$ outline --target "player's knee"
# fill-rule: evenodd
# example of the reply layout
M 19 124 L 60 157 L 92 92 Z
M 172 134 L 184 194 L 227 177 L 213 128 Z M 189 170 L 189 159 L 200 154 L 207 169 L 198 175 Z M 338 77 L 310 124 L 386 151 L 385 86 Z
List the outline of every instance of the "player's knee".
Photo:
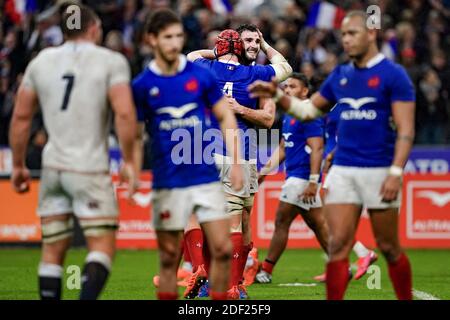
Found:
M 64 220 L 53 220 L 47 221 L 42 223 L 42 242 L 50 248 L 53 248 L 53 250 L 57 250 L 62 242 L 62 241 L 72 237 L 74 229 L 74 222 L 73 217 L 68 218 L 70 219 Z
M 329 237 L 328 246 L 328 252 L 330 256 L 341 255 L 345 255 L 351 251 L 352 243 L 351 239 L 346 238 L 348 237 L 342 236 L 331 236 Z
M 85 236 L 86 237 L 92 237 L 96 238 L 111 234 L 115 232 L 118 228 L 118 221 L 115 219 L 95 219 L 91 220 L 83 219 L 78 220 Z
M 395 261 L 398 257 L 400 255 L 401 249 L 398 245 L 392 242 L 383 240 L 378 240 L 377 238 L 377 245 L 380 250 L 387 261 Z
M 226 261 L 230 259 L 231 257 L 232 249 L 231 240 L 230 242 L 228 238 L 227 240 L 219 244 L 213 248 L 212 257 L 217 260 L 220 261 Z
M 160 263 L 162 268 L 172 268 L 177 265 L 178 259 L 178 252 L 175 248 L 171 249 L 166 248 L 163 250 L 161 250 L 160 255 Z

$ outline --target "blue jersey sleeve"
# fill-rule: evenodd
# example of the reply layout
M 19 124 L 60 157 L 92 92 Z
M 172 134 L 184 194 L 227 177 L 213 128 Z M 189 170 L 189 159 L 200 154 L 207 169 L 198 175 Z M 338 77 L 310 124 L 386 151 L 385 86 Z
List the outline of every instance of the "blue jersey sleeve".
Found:
M 319 137 L 323 137 L 324 135 L 324 122 L 322 118 L 320 118 L 315 120 L 307 122 L 304 123 L 304 130 L 305 138 Z
M 137 116 L 137 120 L 141 122 L 145 120 L 145 112 L 144 112 L 146 104 L 145 95 L 146 90 L 141 86 L 141 81 L 139 80 L 139 76 L 133 80 L 131 85 L 132 89 L 133 98 L 136 110 Z
M 210 69 L 214 60 L 211 60 L 203 58 L 199 58 L 192 62 L 195 64 L 201 66 L 205 68 Z
M 205 89 L 206 105 L 211 108 L 223 97 L 223 93 L 219 86 L 218 82 L 217 82 L 212 73 L 208 70 L 204 70 L 204 77 L 203 77 L 205 85 Z
M 403 67 L 397 64 L 392 74 L 390 86 L 391 99 L 391 103 L 398 101 L 415 101 L 415 92 L 414 87 L 411 80 Z
M 335 104 L 337 101 L 334 91 L 334 87 L 336 83 L 337 79 L 337 75 L 339 66 L 338 65 L 329 75 L 326 79 L 321 86 L 319 90 L 320 95 L 321 95 L 332 104 Z
M 253 68 L 254 75 L 256 79 L 266 81 L 271 81 L 272 77 L 276 76 L 275 75 L 275 71 L 271 65 L 254 65 Z

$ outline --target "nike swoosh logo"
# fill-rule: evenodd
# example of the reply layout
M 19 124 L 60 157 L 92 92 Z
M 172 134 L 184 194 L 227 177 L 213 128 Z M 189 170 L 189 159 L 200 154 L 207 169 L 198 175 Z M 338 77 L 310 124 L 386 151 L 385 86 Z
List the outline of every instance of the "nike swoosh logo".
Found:
M 355 109 L 359 109 L 360 108 L 364 105 L 368 103 L 375 102 L 377 101 L 377 99 L 372 97 L 365 97 L 357 99 L 349 98 L 343 98 L 339 100 L 339 103 L 344 103 L 348 104 L 351 108 Z
M 189 112 L 193 110 L 198 107 L 197 103 L 190 103 L 179 107 L 175 107 L 171 106 L 161 108 L 155 111 L 159 114 L 163 114 L 166 113 L 170 115 L 172 118 L 176 118 L 178 119 L 182 118 Z
M 433 204 L 439 207 L 443 207 L 448 203 L 450 202 L 450 192 L 444 193 L 443 194 L 433 191 L 429 190 L 425 190 L 417 193 L 417 196 L 421 198 L 426 198 L 430 199 Z

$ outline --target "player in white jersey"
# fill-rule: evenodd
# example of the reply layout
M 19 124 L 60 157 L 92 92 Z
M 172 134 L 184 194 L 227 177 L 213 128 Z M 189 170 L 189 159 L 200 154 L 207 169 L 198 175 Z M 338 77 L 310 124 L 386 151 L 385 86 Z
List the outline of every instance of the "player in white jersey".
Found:
M 40 184 L 38 212 L 42 226 L 42 255 L 39 267 L 39 279 L 40 295 L 42 299 L 60 299 L 64 257 L 70 245 L 74 224 L 74 216 L 77 217 L 86 238 L 89 252 L 83 269 L 80 299 L 96 299 L 106 283 L 115 251 L 115 231 L 118 226 L 118 211 L 109 171 L 108 144 L 109 124 L 114 111 L 116 129 L 121 146 L 124 163 L 122 170 L 123 177 L 129 180 L 129 194 L 133 194 L 136 182 L 133 166 L 133 146 L 136 130 L 136 116 L 129 84 L 130 72 L 126 59 L 122 55 L 97 46 L 102 34 L 100 19 L 92 10 L 83 6 L 76 6 L 75 10 L 79 13 L 79 24 L 70 30 L 70 19 L 74 18 L 68 11 L 64 14 L 62 28 L 67 41 L 60 47 L 44 49 L 27 67 L 18 95 L 11 124 L 10 143 L 13 154 L 12 184 L 18 193 L 26 192 L 29 187 L 29 173 L 24 164 L 32 117 L 38 104 L 41 108 L 49 139 L 43 151 L 43 167 Z

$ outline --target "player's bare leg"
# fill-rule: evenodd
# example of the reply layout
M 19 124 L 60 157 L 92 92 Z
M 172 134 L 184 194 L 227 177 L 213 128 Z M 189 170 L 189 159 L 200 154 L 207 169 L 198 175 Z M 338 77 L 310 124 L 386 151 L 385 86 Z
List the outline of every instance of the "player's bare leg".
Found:
M 306 212 L 302 210 L 300 212 L 305 222 L 308 226 L 314 233 L 321 247 L 327 255 L 328 253 L 328 241 L 329 237 L 328 226 L 325 220 L 322 206 L 319 208 L 312 208 Z
M 369 210 L 372 227 L 377 244 L 380 250 L 387 261 L 388 265 L 389 273 L 397 298 L 401 300 L 412 300 L 412 273 L 410 264 L 408 258 L 401 248 L 398 236 L 398 208 L 389 208 L 391 209 L 377 210 Z
M 47 235 L 44 231 L 44 236 L 51 236 L 50 233 L 55 234 L 60 234 L 59 239 L 56 238 L 52 241 L 51 237 L 47 240 L 44 239 L 42 246 L 42 253 L 38 271 L 39 281 L 39 286 L 40 298 L 43 300 L 61 300 L 62 286 L 63 266 L 67 250 L 69 249 L 72 238 L 71 233 L 73 231 L 66 228 L 67 235 L 64 235 L 64 231 L 61 227 L 68 224 L 67 223 L 73 214 L 65 214 L 56 216 L 41 218 L 42 230 L 49 230 Z M 57 227 L 59 226 L 59 229 L 53 229 Z
M 329 204 L 324 207 L 325 218 L 329 229 L 329 238 L 328 253 L 329 259 L 326 272 L 327 300 L 339 300 L 343 299 L 349 279 L 348 275 L 349 265 L 349 255 L 352 249 L 353 241 L 360 215 L 361 207 L 353 204 Z
M 227 291 L 229 283 L 231 250 L 230 232 L 229 234 L 230 224 L 228 219 L 224 220 L 219 220 L 202 224 L 203 229 L 206 237 L 211 254 L 211 267 L 209 273 L 209 277 L 211 285 L 211 292 L 210 294 L 212 299 L 225 300 L 227 297 Z
M 256 280 L 260 283 L 270 283 L 273 269 L 278 260 L 286 247 L 288 240 L 289 229 L 293 221 L 299 212 L 299 208 L 295 205 L 280 201 L 276 215 L 274 233 L 271 240 L 269 250 L 266 258 L 262 264 L 262 271 L 257 275 Z
M 163 300 L 174 300 L 178 298 L 177 283 L 177 272 L 179 255 L 181 254 L 180 245 L 183 234 L 183 231 L 157 231 L 157 241 L 159 250 L 160 262 L 160 269 L 159 273 L 160 277 L 160 284 L 158 292 L 158 299 Z
M 82 274 L 82 286 L 80 296 L 80 300 L 94 300 L 98 298 L 106 283 L 110 273 L 116 249 L 116 231 L 114 226 L 118 224 L 116 218 L 102 219 L 95 219 L 80 219 L 80 224 L 83 229 L 86 239 L 88 252 Z

